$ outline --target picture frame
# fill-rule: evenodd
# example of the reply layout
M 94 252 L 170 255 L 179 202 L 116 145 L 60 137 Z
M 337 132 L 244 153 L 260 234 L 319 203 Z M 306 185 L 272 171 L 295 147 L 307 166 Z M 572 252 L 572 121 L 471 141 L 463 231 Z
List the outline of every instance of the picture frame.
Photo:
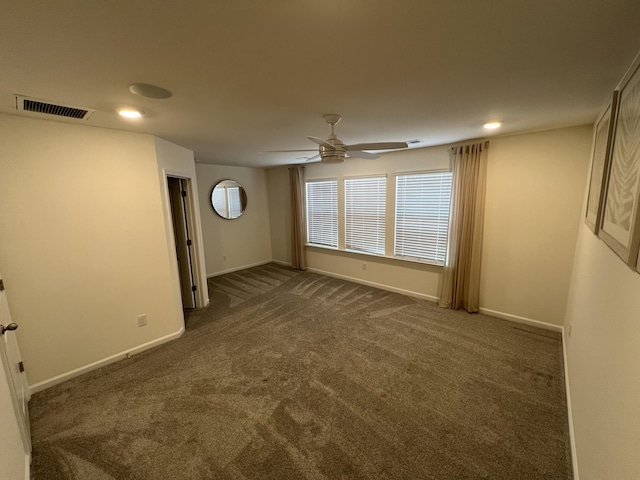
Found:
M 636 59 L 619 84 L 618 106 L 616 112 L 610 164 L 607 180 L 604 206 L 598 236 L 630 267 L 638 269 L 638 255 L 640 248 L 640 210 L 639 206 L 640 190 L 640 55 Z
M 591 170 L 587 202 L 585 214 L 585 223 L 592 231 L 596 236 L 598 234 L 602 218 L 608 174 L 610 164 L 611 154 L 619 94 L 617 90 L 613 92 L 612 100 L 598 117 L 594 125 L 594 136 L 592 150 L 592 155 Z

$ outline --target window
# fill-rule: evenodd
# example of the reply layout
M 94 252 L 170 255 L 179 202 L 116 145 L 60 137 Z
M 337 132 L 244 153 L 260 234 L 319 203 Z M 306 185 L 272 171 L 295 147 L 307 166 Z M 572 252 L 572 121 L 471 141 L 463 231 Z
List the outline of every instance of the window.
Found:
M 246 206 L 246 194 L 243 188 L 236 182 L 232 180 L 222 180 L 216 184 L 212 191 L 211 202 L 214 211 L 223 218 L 228 219 L 235 219 L 241 216 Z
M 229 202 L 229 213 L 231 218 L 236 218 L 240 216 L 242 212 L 240 197 L 240 191 L 239 187 L 231 187 L 227 189 L 227 193 Z
M 445 261 L 451 192 L 452 172 L 434 172 L 429 173 L 398 175 L 396 179 L 395 247 L 394 252 L 395 256 L 415 258 L 438 265 L 443 265 Z
M 228 204 L 226 194 L 226 188 L 214 188 L 212 194 L 212 205 L 214 205 L 214 209 L 218 206 L 223 215 L 222 216 L 228 215 Z
M 386 177 L 353 178 L 345 180 L 345 249 L 383 255 L 385 254 L 385 220 L 386 198 Z
M 337 180 L 328 180 L 324 181 L 315 181 L 306 183 L 306 202 L 307 224 L 307 241 L 311 244 L 322 245 L 334 247 L 338 247 L 338 235 Z

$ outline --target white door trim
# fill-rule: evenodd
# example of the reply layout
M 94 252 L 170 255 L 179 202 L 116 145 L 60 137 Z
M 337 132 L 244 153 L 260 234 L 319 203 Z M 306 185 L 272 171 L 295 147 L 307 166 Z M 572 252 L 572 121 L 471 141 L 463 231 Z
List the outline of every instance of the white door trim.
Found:
M 192 242 L 191 249 L 194 282 L 197 288 L 196 293 L 196 300 L 197 308 L 202 308 L 209 304 L 206 274 L 204 262 L 204 252 L 201 222 L 197 195 L 196 178 L 189 175 L 182 171 L 176 171 L 168 169 L 162 169 L 163 181 L 163 199 L 165 215 L 165 225 L 168 241 L 173 274 L 174 292 L 181 306 L 182 300 L 180 289 L 177 257 L 175 251 L 175 239 L 171 217 L 171 209 L 169 197 L 168 182 L 169 177 L 186 180 L 185 185 L 186 196 L 185 201 L 187 209 L 187 220 L 191 228 L 191 238 Z

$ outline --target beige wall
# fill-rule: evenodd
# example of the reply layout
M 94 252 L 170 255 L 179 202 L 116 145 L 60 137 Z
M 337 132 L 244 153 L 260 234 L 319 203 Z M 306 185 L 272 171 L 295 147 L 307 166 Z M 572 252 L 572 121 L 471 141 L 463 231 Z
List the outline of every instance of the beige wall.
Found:
M 271 261 L 271 244 L 269 203 L 266 173 L 264 169 L 201 164 L 196 164 L 198 183 L 200 210 L 205 254 L 206 272 L 210 276 L 252 265 Z M 247 208 L 240 218 L 227 221 L 216 214 L 211 205 L 210 197 L 213 186 L 222 179 L 234 179 L 243 186 L 247 194 Z
M 579 231 L 565 323 L 565 329 L 572 332 L 566 337 L 571 403 L 580 480 L 611 479 L 630 480 L 640 478 L 640 463 L 637 458 L 640 445 L 640 417 L 639 413 L 640 383 L 640 275 L 629 268 L 581 222 Z
M 545 322 L 561 326 L 563 321 L 578 223 L 580 218 L 584 176 L 587 169 L 592 129 L 587 125 L 538 133 L 490 139 L 481 294 L 481 307 L 493 313 Z M 439 296 L 441 281 L 441 268 L 391 259 L 307 247 L 309 268 L 434 299 Z M 383 154 L 380 160 L 347 159 L 343 164 L 310 164 L 305 167 L 306 179 L 335 178 L 384 173 L 388 175 L 388 205 L 394 201 L 393 173 L 448 168 L 450 160 L 448 145 Z M 288 183 L 287 168 L 277 168 L 268 171 L 274 259 L 290 263 L 290 237 Z M 387 223 L 387 255 L 392 256 L 393 219 L 389 217 Z
M 177 315 L 172 286 L 153 137 L 110 130 L 6 115 L 0 115 L 0 267 L 6 283 L 14 321 L 20 325 L 18 337 L 30 384 L 40 382 L 179 331 L 183 325 L 182 317 Z M 148 326 L 137 327 L 137 315 L 148 314 Z
M 592 130 L 590 125 L 493 139 L 489 151 L 480 303 L 483 308 L 558 325 L 563 323 L 578 225 L 582 215 L 583 181 L 588 167 Z
M 272 249 L 272 258 L 276 261 L 291 265 L 291 219 L 290 185 L 289 175 L 287 167 L 267 169 L 268 200 L 270 217 L 270 233 Z

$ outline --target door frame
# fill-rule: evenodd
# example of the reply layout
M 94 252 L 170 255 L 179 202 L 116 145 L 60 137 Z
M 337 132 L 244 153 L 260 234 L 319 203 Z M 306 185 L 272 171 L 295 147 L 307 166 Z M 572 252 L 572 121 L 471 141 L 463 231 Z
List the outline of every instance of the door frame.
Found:
M 206 275 L 200 215 L 196 195 L 197 189 L 195 177 L 185 175 L 185 171 L 176 171 L 168 169 L 162 169 L 163 189 L 165 216 L 165 222 L 174 289 L 174 294 L 178 305 L 182 305 L 182 299 L 177 256 L 175 248 L 175 237 L 173 225 L 168 182 L 169 177 L 176 178 L 183 180 L 186 193 L 185 201 L 187 221 L 191 227 L 191 258 L 194 284 L 197 288 L 196 292 L 196 308 L 206 307 L 209 303 Z
M 193 228 L 186 214 L 186 180 L 179 178 L 167 176 L 170 201 L 172 221 L 173 226 L 181 289 L 183 309 L 192 309 L 197 307 L 197 302 L 196 293 L 193 289 L 194 285 L 195 287 L 192 247 Z
M 5 421 L 12 422 L 15 418 L 15 424 L 17 428 L 25 457 L 25 478 L 28 478 L 28 474 L 31 460 L 31 442 L 28 411 L 28 405 L 22 406 L 16 389 L 14 373 L 11 369 L 15 367 L 17 373 L 18 363 L 14 364 L 11 361 L 16 360 L 21 364 L 22 360 L 14 331 L 6 331 L 0 338 L 0 360 L 2 373 L 0 381 L 6 385 L 13 408 L 13 416 L 7 411 L 1 412 Z M 6 326 L 12 322 L 6 291 L 0 287 L 0 303 L 4 303 L 3 309 L 6 309 L 8 319 L 0 318 L 0 323 Z M 19 357 L 10 359 L 5 347 L 5 340 L 13 343 L 13 350 Z M 18 374 L 24 382 L 25 402 L 28 402 L 30 398 L 30 392 L 23 373 Z M 9 425 L 3 423 L 3 430 Z M 0 274 L 0 281 L 2 277 Z

